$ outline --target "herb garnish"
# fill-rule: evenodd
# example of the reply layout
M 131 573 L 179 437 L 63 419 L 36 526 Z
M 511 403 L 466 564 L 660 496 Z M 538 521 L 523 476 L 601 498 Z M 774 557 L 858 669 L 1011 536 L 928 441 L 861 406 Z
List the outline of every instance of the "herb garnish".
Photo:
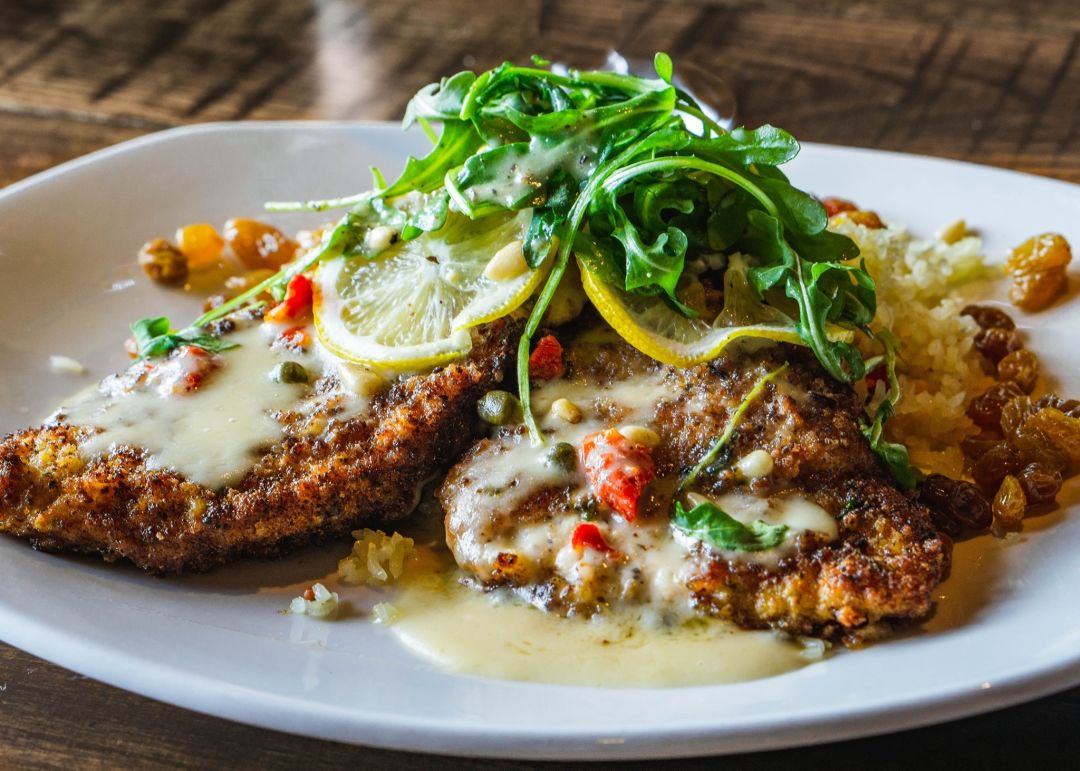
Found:
M 899 383 L 896 374 L 896 361 L 899 342 L 888 329 L 876 330 L 875 336 L 882 342 L 884 353 L 879 362 L 873 362 L 884 366 L 888 389 L 884 399 L 877 408 L 871 422 L 862 426 L 861 431 L 868 440 L 873 451 L 879 455 L 898 484 L 905 490 L 913 490 L 922 479 L 922 475 L 918 469 L 911 464 L 906 447 L 901 444 L 887 441 L 883 436 L 884 423 L 895 412 L 895 406 L 901 395 Z
M 238 345 L 209 334 L 201 333 L 190 329 L 172 333 L 168 317 L 157 317 L 155 318 L 143 318 L 130 325 L 137 347 L 139 360 L 166 356 L 173 350 L 182 346 L 193 346 L 214 353 L 238 347 Z
M 711 502 L 704 501 L 687 511 L 680 502 L 676 502 L 672 522 L 673 526 L 689 536 L 726 550 L 741 551 L 759 551 L 772 548 L 783 542 L 789 529 L 785 524 L 772 525 L 762 520 L 753 521 L 748 525 L 740 522 Z

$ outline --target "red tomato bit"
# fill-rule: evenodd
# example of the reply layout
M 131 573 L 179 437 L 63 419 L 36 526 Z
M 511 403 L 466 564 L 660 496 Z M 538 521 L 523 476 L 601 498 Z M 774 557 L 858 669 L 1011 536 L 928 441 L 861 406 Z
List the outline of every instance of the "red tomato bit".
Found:
M 549 380 L 561 377 L 565 371 L 565 365 L 563 359 L 563 348 L 557 339 L 552 335 L 546 335 L 538 341 L 529 359 L 529 377 L 544 380 Z
M 591 485 L 600 498 L 628 521 L 633 521 L 637 514 L 637 505 L 644 489 L 656 476 L 655 465 L 648 448 L 641 444 L 633 443 L 614 428 L 585 436 L 581 451 L 584 470 Z
M 598 526 L 592 523 L 580 523 L 574 530 L 571 541 L 572 546 L 580 555 L 586 547 L 602 553 L 613 555 L 618 555 L 617 551 L 606 542 Z
M 298 274 L 291 279 L 287 287 L 285 296 L 283 301 L 265 313 L 265 320 L 276 322 L 282 322 L 297 318 L 304 313 L 311 307 L 313 296 L 312 282 L 308 277 L 302 274 Z
M 853 202 L 839 198 L 831 197 L 820 200 L 828 217 L 832 217 L 842 212 L 856 211 L 858 208 Z

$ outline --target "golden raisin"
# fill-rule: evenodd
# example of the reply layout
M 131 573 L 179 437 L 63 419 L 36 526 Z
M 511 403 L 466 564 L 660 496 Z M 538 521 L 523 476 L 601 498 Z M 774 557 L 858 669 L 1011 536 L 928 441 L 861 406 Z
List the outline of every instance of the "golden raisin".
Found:
M 188 264 L 184 255 L 165 239 L 158 238 L 145 244 L 140 251 L 138 257 L 138 262 L 148 277 L 155 282 L 169 284 L 175 284 L 183 282 L 188 276 Z
M 847 213 L 848 218 L 854 223 L 870 229 L 882 229 L 886 226 L 879 217 L 876 212 L 865 210 L 855 210 Z
M 1053 233 L 1045 233 L 1029 239 L 1013 249 L 1005 263 L 1005 271 L 1015 277 L 1065 267 L 1071 262 L 1071 250 L 1067 241 L 1063 236 Z
M 1080 466 L 1080 419 L 1069 416 L 1057 409 L 1045 406 L 1029 418 L 1025 425 L 1041 432 L 1047 439 L 1050 445 L 1067 456 L 1072 467 Z
M 1069 464 L 1069 459 L 1065 453 L 1053 445 L 1041 430 L 1025 422 L 1008 442 L 1016 453 L 1020 465 L 1035 463 L 1046 468 L 1061 471 L 1066 469 Z
M 1030 504 L 1041 504 L 1053 502 L 1062 486 L 1062 476 L 1060 471 L 1042 466 L 1033 462 L 1020 471 L 1018 478 L 1026 499 Z
M 1039 362 L 1037 356 L 1029 350 L 1021 349 L 1009 353 L 998 362 L 998 376 L 1000 380 L 1015 382 L 1025 393 L 1029 394 L 1034 390 L 1039 374 Z
M 993 430 L 1000 426 L 1004 406 L 1013 399 L 1024 395 L 1017 384 L 1011 381 L 1006 381 L 993 384 L 982 394 L 973 399 L 967 409 L 967 414 L 977 426 L 984 429 Z
M 195 269 L 209 267 L 220 257 L 224 247 L 224 240 L 213 226 L 206 223 L 192 223 L 177 230 L 176 239 L 179 250 L 188 258 L 189 267 Z
M 997 491 L 992 506 L 993 519 L 992 530 L 996 536 L 1001 537 L 1007 532 L 1019 529 L 1023 520 L 1027 505 L 1027 501 L 1020 482 L 1015 476 L 1007 475 L 1003 479 Z
M 225 237 L 237 258 L 249 269 L 276 269 L 293 258 L 298 245 L 273 226 L 249 218 L 234 218 L 226 222 L 224 231 Z
M 1019 429 L 1023 426 L 1027 419 L 1037 411 L 1029 396 L 1019 396 L 1006 403 L 1002 409 L 1000 426 L 1003 434 L 1008 439 L 1012 438 Z
M 971 316 L 981 329 L 996 328 L 1010 330 L 1015 329 L 1015 324 L 1011 317 L 1003 311 L 996 307 L 975 305 L 967 305 L 962 311 L 960 315 Z
M 1061 295 L 1067 290 L 1067 276 L 1064 268 L 1054 268 L 1049 270 L 1015 276 L 1009 290 L 1010 301 L 1019 308 L 1031 312 L 1042 310 L 1048 307 Z
M 987 358 L 995 364 L 1009 354 L 1024 347 L 1017 331 L 1000 328 L 987 328 L 979 331 L 974 338 L 974 347 Z
M 1071 249 L 1066 239 L 1059 234 L 1045 233 L 1029 239 L 1012 250 L 1005 264 L 1005 270 L 1013 276 L 1013 283 L 1008 294 L 1014 305 L 1028 311 L 1038 311 L 1047 307 L 1067 289 L 1066 269 L 1071 260 Z

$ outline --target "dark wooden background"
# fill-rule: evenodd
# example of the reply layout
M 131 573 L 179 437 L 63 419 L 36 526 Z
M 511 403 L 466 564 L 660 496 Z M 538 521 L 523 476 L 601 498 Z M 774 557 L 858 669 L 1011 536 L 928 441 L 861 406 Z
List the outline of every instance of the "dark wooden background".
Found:
M 6 184 L 71 158 L 155 130 L 198 121 L 301 118 L 364 119 L 398 118 L 411 92 L 436 77 L 468 66 L 482 68 L 537 52 L 582 65 L 601 61 L 609 47 L 646 58 L 659 49 L 714 71 L 735 87 L 742 121 L 783 125 L 802 139 L 931 154 L 1003 166 L 1080 182 L 1080 0 L 765 0 L 756 3 L 721 0 L 550 2 L 546 0 L 452 0 L 441 2 L 322 0 L 67 0 L 0 0 L 0 184 Z M 431 757 L 351 747 L 264 731 L 180 710 L 99 684 L 0 644 L 0 767 L 357 767 L 427 768 Z M 1074 753 L 1080 728 L 1080 688 L 1027 705 L 919 731 L 834 745 L 701 762 L 735 768 L 836 767 L 1035 764 Z M 475 761 L 476 767 L 509 768 L 527 764 Z

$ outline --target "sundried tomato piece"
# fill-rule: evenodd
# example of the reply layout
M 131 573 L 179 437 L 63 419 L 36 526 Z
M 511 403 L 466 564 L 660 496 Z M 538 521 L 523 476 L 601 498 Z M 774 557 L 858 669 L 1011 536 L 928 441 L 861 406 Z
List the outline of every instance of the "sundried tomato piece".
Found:
M 529 374 L 531 378 L 546 380 L 557 379 L 565 373 L 565 365 L 563 359 L 563 347 L 554 335 L 547 335 L 539 339 L 529 359 Z
M 585 436 L 581 451 L 583 468 L 592 488 L 602 500 L 629 522 L 636 518 L 638 503 L 645 488 L 656 476 L 655 465 L 649 450 L 645 445 L 632 442 L 617 430 L 610 429 Z

